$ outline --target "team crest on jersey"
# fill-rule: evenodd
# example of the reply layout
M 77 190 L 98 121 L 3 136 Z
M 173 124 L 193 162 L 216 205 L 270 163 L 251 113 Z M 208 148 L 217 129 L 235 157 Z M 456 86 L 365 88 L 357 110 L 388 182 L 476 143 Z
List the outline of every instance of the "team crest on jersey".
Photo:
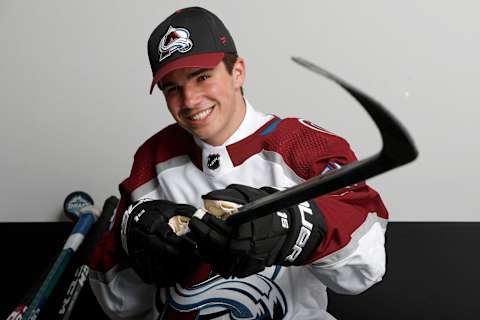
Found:
M 225 279 L 219 276 L 214 277 L 204 282 L 189 288 L 184 288 L 178 285 L 169 289 L 167 295 L 167 303 L 180 312 L 190 312 L 195 310 L 199 312 L 195 319 L 225 319 L 225 315 L 232 320 L 268 320 L 283 319 L 287 313 L 287 303 L 285 295 L 275 281 L 282 268 L 278 266 L 268 268 L 262 272 L 242 279 L 238 278 L 233 278 Z
M 181 53 L 185 53 L 189 51 L 193 47 L 193 43 L 190 37 L 190 33 L 187 29 L 183 28 L 175 28 L 171 26 L 170 27 L 162 38 L 159 44 L 159 52 L 160 56 L 159 61 L 161 61 L 168 57 L 172 54 L 177 51 Z

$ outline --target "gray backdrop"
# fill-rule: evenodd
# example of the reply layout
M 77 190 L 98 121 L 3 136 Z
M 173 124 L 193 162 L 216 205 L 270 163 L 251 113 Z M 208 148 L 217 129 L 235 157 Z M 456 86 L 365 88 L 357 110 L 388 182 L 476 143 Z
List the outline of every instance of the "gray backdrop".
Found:
M 25 1 L 3 0 L 0 4 L 0 142 L 1 148 L 0 185 L 0 221 L 54 221 L 62 219 L 61 205 L 68 192 L 78 189 L 88 191 L 99 204 L 111 194 L 118 195 L 117 184 L 129 174 L 133 154 L 141 142 L 172 121 L 162 97 L 157 90 L 151 97 L 147 92 L 151 78 L 146 51 L 146 41 L 153 28 L 175 9 L 194 4 L 201 5 L 217 13 L 231 30 L 240 53 L 247 61 L 246 96 L 257 109 L 282 116 L 304 117 L 347 138 L 360 158 L 367 156 L 380 149 L 380 140 L 376 129 L 360 106 L 339 87 L 298 67 L 289 60 L 292 55 L 304 56 L 347 80 L 385 104 L 410 130 L 420 150 L 420 158 L 414 163 L 368 181 L 381 193 L 394 221 L 480 221 L 477 185 L 480 159 L 477 122 L 480 118 L 478 80 L 480 73 L 479 19 L 480 2 L 473 0 L 446 1 L 432 0 L 380 1 L 165 1 Z

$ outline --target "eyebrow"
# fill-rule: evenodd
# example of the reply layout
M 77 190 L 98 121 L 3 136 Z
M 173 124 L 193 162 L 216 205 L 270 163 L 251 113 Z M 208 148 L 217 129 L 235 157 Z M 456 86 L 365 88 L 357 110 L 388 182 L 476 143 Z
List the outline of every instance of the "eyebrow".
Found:
M 200 68 L 202 69 L 195 70 L 188 74 L 187 75 L 187 80 L 189 80 L 207 71 L 213 70 L 210 68 Z M 165 87 L 171 86 L 173 86 L 177 85 L 177 84 L 171 81 L 167 81 L 169 82 L 161 83 L 160 81 L 159 86 L 162 91 Z

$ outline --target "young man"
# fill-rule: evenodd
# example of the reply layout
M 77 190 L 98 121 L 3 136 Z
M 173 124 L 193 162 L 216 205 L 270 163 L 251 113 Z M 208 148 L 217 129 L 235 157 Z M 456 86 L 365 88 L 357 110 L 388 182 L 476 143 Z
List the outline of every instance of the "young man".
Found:
M 105 312 L 114 319 L 334 319 L 327 312 L 326 288 L 345 294 L 358 294 L 382 279 L 385 269 L 384 235 L 388 214 L 378 194 L 363 182 L 234 227 L 224 220 L 242 205 L 269 194 L 338 168 L 356 159 L 345 140 L 302 119 L 292 118 L 283 119 L 256 111 L 243 96 L 242 86 L 245 80 L 245 61 L 238 56 L 232 37 L 218 17 L 204 9 L 196 7 L 179 10 L 171 15 L 154 30 L 148 42 L 148 51 L 153 74 L 151 90 L 157 85 L 163 93 L 170 112 L 176 121 L 147 140 L 136 152 L 130 176 L 120 184 L 121 199 L 113 227 L 96 249 L 92 262 L 91 285 Z

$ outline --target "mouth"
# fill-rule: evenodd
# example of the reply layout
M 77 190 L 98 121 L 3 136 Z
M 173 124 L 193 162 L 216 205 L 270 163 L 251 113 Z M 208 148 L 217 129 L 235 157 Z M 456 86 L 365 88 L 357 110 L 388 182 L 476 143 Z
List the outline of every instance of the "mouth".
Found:
M 205 119 L 210 115 L 214 108 L 214 106 L 213 106 L 209 108 L 201 111 L 192 115 L 188 116 L 187 117 L 188 120 L 193 121 L 201 121 Z

